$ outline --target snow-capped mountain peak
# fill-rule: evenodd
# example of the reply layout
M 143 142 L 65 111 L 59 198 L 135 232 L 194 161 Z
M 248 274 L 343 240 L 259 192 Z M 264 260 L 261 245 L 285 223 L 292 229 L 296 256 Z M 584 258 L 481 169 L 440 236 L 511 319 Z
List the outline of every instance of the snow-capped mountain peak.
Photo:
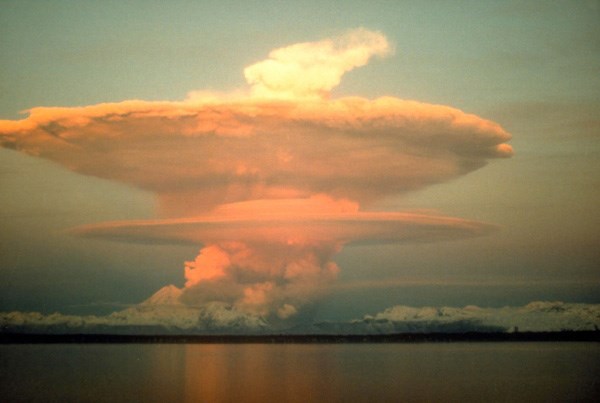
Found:
M 153 305 L 181 305 L 179 299 L 182 294 L 182 290 L 173 285 L 169 285 L 164 287 L 159 290 L 149 298 L 141 303 L 140 305 L 146 306 Z

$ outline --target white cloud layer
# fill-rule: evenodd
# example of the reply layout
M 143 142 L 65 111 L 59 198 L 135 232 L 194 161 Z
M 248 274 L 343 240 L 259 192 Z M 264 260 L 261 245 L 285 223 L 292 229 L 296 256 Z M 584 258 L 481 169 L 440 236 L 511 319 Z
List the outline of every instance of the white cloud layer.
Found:
M 372 316 L 366 316 L 363 320 L 355 322 L 373 330 L 381 330 L 403 324 L 421 325 L 425 328 L 436 325 L 464 324 L 472 324 L 475 328 L 495 328 L 510 331 L 550 331 L 573 330 L 596 330 L 600 325 L 600 305 L 542 301 L 535 301 L 521 307 L 483 308 L 475 306 L 467 306 L 463 308 L 445 307 L 426 307 L 418 308 L 403 306 L 394 306 Z
M 329 322 L 297 325 L 293 328 L 284 328 L 279 321 L 270 321 L 265 317 L 241 311 L 231 304 L 220 302 L 212 302 L 193 307 L 181 303 L 177 297 L 182 295 L 180 290 L 171 286 L 157 292 L 163 296 L 154 296 L 146 302 L 106 316 L 75 316 L 58 314 L 44 315 L 33 312 L 0 312 L 0 329 L 5 332 L 15 331 L 34 332 L 55 332 L 154 333 L 197 333 L 201 334 L 222 333 L 288 333 L 369 334 L 387 334 L 409 332 L 462 332 L 466 331 L 525 332 L 541 332 L 571 330 L 576 331 L 600 329 L 600 305 L 541 301 L 532 302 L 522 307 L 482 308 L 476 306 L 458 307 L 419 307 L 397 306 L 389 308 L 382 312 L 349 322 Z M 293 309 L 288 306 L 283 306 L 282 311 Z M 169 294 L 165 302 L 165 294 Z

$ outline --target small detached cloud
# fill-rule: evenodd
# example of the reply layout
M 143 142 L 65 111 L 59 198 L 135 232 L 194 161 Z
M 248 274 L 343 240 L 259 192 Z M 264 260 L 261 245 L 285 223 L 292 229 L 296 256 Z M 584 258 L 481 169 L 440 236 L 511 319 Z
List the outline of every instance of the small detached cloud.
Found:
M 335 38 L 314 42 L 300 43 L 271 51 L 268 59 L 252 65 L 244 69 L 244 74 L 252 89 L 252 94 L 257 97 L 276 98 L 322 98 L 327 96 L 330 90 L 339 84 L 343 75 L 354 68 L 365 65 L 372 56 L 385 56 L 392 52 L 386 37 L 383 34 L 360 28 Z

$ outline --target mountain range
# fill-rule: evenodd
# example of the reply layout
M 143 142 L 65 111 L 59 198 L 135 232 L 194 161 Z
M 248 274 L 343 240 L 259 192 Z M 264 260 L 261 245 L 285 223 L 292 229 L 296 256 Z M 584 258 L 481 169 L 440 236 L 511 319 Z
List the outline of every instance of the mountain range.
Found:
M 393 306 L 381 312 L 350 321 L 323 321 L 316 323 L 274 324 L 261 316 L 240 311 L 233 306 L 220 302 L 207 303 L 201 306 L 190 306 L 181 301 L 182 290 L 172 285 L 163 288 L 141 303 L 104 316 L 80 316 L 55 313 L 46 315 L 36 312 L 0 312 L 0 332 L 49 333 L 172 334 L 328 334 L 365 335 L 372 334 L 456 332 L 533 332 L 598 330 L 600 326 L 600 304 L 590 304 L 542 301 L 537 301 L 519 307 L 484 308 L 475 306 L 455 307 L 425 307 Z

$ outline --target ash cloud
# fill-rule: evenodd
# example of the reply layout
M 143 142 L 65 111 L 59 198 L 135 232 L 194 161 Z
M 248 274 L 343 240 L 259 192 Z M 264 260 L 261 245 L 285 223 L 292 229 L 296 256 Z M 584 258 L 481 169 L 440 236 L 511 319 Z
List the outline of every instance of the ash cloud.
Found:
M 152 102 L 133 100 L 72 108 L 40 107 L 29 109 L 27 118 L 16 121 L 0 121 L 0 145 L 55 162 L 74 172 L 122 182 L 154 193 L 160 205 L 156 220 L 92 224 L 74 231 L 82 234 L 126 241 L 163 242 L 192 242 L 203 246 L 197 258 L 185 265 L 186 285 L 180 298 L 188 307 L 226 305 L 240 315 L 280 321 L 297 316 L 303 307 L 320 296 L 340 271 L 332 258 L 348 242 L 384 242 L 431 241 L 481 235 L 490 231 L 491 225 L 455 218 L 368 210 L 382 199 L 453 179 L 484 166 L 489 160 L 512 156 L 508 133 L 497 124 L 451 107 L 385 97 L 371 100 L 359 97 L 330 99 L 330 90 L 339 84 L 344 73 L 366 64 L 372 57 L 389 55 L 392 47 L 383 34 L 359 28 L 335 38 L 292 45 L 272 51 L 267 58 L 244 69 L 249 88 L 234 94 L 191 93 L 187 99 L 177 102 Z
M 304 198 L 323 193 L 338 199 L 348 199 L 360 203 L 362 208 L 384 197 L 414 190 L 463 175 L 486 164 L 489 159 L 511 156 L 511 147 L 505 143 L 511 137 L 500 126 L 492 122 L 450 107 L 385 97 L 372 100 L 356 97 L 328 99 L 326 92 L 336 83 L 324 86 L 322 74 L 306 74 L 306 70 L 322 64 L 336 71 L 333 75 L 339 79 L 350 67 L 364 65 L 372 54 L 384 54 L 389 46 L 381 34 L 359 29 L 334 40 L 294 45 L 274 51 L 270 59 L 248 67 L 246 71 L 261 70 L 259 85 L 250 80 L 248 95 L 209 95 L 198 93 L 181 102 L 150 102 L 134 100 L 73 108 L 39 107 L 30 109 L 28 118 L 17 121 L 0 121 L 0 141 L 3 146 L 57 162 L 75 172 L 123 182 L 156 193 L 162 207 L 160 213 L 164 216 L 188 216 L 213 209 L 220 204 L 259 199 Z M 267 69 L 275 59 L 287 80 L 260 97 L 255 95 L 255 86 L 267 86 L 268 78 L 282 76 Z M 309 88 L 298 96 L 293 90 L 297 84 Z M 280 98 L 289 90 L 293 96 Z M 313 96 L 307 98 L 301 95 L 307 91 Z
M 208 246 L 202 249 L 195 261 L 186 263 L 185 273 L 186 283 L 182 298 L 188 305 L 201 305 L 208 302 L 217 301 L 227 302 L 235 307 L 238 311 L 250 313 L 271 319 L 286 319 L 296 314 L 300 307 L 319 296 L 336 278 L 339 268 L 331 258 L 341 247 L 335 244 L 303 245 L 289 245 L 285 248 L 264 244 L 252 245 L 236 242 Z
M 249 98 L 233 102 L 174 102 L 164 103 L 133 101 L 76 108 L 34 108 L 27 119 L 19 121 L 0 121 L 0 140 L 3 146 L 57 162 L 69 169 L 79 173 L 118 181 L 156 193 L 164 216 L 186 216 L 210 211 L 220 204 L 259 199 L 304 198 L 321 193 L 340 199 L 349 199 L 366 206 L 384 197 L 399 194 L 458 177 L 483 166 L 491 159 L 510 156 L 509 135 L 496 124 L 448 107 L 389 98 L 370 100 L 359 98 L 307 101 L 264 101 Z

